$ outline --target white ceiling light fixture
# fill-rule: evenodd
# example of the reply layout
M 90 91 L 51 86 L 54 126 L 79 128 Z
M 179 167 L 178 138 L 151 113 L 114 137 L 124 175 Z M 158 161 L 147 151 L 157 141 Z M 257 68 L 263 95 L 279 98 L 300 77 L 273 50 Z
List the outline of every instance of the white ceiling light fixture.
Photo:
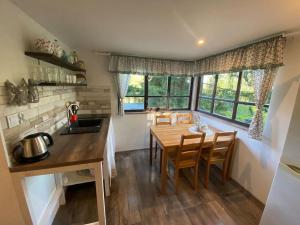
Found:
M 199 39 L 196 43 L 197 46 L 200 47 L 204 45 L 205 44 L 205 40 L 203 39 Z

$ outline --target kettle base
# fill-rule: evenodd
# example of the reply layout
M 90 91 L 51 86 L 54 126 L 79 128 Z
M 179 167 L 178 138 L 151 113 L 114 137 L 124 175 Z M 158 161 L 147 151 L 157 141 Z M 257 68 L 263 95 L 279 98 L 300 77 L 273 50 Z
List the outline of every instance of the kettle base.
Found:
M 40 161 L 47 158 L 50 154 L 51 153 L 47 152 L 43 154 L 41 154 L 41 155 L 29 158 L 21 157 L 20 160 L 22 163 L 31 163 Z

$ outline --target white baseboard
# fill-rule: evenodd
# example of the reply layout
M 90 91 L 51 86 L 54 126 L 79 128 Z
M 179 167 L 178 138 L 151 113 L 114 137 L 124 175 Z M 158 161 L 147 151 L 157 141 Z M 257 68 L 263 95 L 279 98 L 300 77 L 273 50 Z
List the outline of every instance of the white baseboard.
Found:
M 53 192 L 50 197 L 48 203 L 41 214 L 41 215 L 37 222 L 37 225 L 52 225 L 53 221 L 58 210 L 60 205 L 60 197 L 63 191 L 63 188 L 61 187 L 57 187 Z

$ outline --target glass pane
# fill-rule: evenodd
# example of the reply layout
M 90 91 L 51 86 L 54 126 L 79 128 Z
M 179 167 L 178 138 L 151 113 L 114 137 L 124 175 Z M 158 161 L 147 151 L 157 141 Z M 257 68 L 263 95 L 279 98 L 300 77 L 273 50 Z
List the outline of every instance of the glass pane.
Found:
M 171 109 L 186 109 L 188 108 L 189 98 L 187 97 L 170 97 L 169 104 Z
M 217 87 L 216 94 L 216 98 L 226 99 L 230 100 L 234 100 L 235 99 L 237 87 L 239 73 L 225 73 L 223 74 L 219 74 L 218 77 Z
M 212 99 L 200 98 L 199 97 L 198 109 L 201 110 L 209 112 L 211 111 L 212 101 Z
M 212 97 L 214 89 L 215 81 L 215 75 L 205 75 L 201 77 L 201 83 L 200 92 L 200 96 L 205 96 Z
M 254 102 L 254 78 L 253 74 L 251 70 L 244 70 L 242 75 L 241 88 L 240 92 L 239 101 L 246 102 Z
M 237 112 L 236 116 L 236 120 L 245 123 L 250 124 L 254 115 L 255 111 L 256 111 L 256 107 L 253 105 L 238 104 Z M 265 123 L 266 119 L 268 111 L 268 107 L 264 107 L 263 110 L 263 117 Z
M 148 95 L 151 96 L 166 96 L 168 91 L 168 77 L 166 76 L 149 76 L 148 79 Z
M 264 107 L 263 110 L 263 116 L 264 124 L 265 124 L 268 113 L 269 107 Z
M 238 104 L 236 118 L 236 120 L 245 123 L 250 124 L 252 119 L 255 112 L 256 111 L 255 106 L 252 105 Z
M 144 98 L 142 97 L 125 97 L 124 104 L 124 109 L 127 110 L 144 110 Z
M 148 108 L 158 108 L 156 107 L 163 108 L 167 108 L 167 98 L 165 97 L 149 97 L 148 100 Z
M 128 89 L 127 94 L 127 96 L 143 96 L 144 94 L 144 76 L 138 75 L 131 75 L 129 81 Z
M 170 94 L 172 96 L 188 96 L 190 95 L 191 77 L 186 77 L 180 76 L 182 77 L 171 77 L 171 81 Z
M 220 101 L 216 100 L 214 106 L 214 113 L 225 117 L 228 118 L 232 118 L 232 113 L 234 105 L 234 104 L 230 102 Z

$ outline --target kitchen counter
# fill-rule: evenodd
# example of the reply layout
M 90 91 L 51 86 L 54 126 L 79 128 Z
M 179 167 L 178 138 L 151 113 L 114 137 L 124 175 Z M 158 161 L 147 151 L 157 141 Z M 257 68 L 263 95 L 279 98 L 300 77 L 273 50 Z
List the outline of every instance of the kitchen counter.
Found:
M 10 168 L 10 172 L 18 172 L 29 171 L 59 167 L 69 166 L 82 164 L 99 162 L 103 161 L 103 156 L 107 137 L 110 119 L 110 115 L 102 116 L 103 120 L 101 128 L 98 133 L 72 134 L 73 135 L 60 135 L 61 129 L 53 134 L 54 145 L 49 148 L 49 157 L 41 161 L 32 163 L 22 164 L 17 163 L 13 163 Z

